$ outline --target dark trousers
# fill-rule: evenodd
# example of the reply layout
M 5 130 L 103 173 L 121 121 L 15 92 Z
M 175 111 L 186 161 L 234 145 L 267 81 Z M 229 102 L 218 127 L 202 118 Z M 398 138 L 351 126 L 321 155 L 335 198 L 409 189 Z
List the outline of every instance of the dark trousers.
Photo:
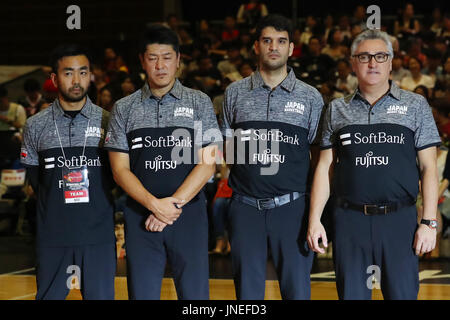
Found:
M 265 295 L 265 287 L 268 244 L 269 242 L 278 278 L 283 299 L 310 299 L 310 275 L 313 259 L 313 252 L 309 250 L 306 240 L 307 224 L 307 214 L 305 214 L 305 197 L 303 196 L 296 200 L 277 208 L 259 211 L 258 209 L 233 199 L 230 205 L 231 250 L 234 279 L 237 299 L 246 299 L 263 300 Z
M 413 300 L 417 299 L 419 287 L 418 266 L 418 258 L 415 254 L 413 247 L 414 238 L 417 227 L 417 214 L 415 205 L 384 215 L 366 216 L 361 212 L 336 207 L 333 211 L 335 234 L 333 241 L 333 256 L 335 261 L 336 281 L 339 299 L 371 299 L 371 276 L 376 269 L 380 270 L 380 286 L 385 299 L 404 299 Z
M 129 299 L 138 300 L 156 300 L 160 299 L 162 281 L 164 274 L 167 258 L 172 269 L 178 299 L 199 300 L 209 300 L 209 273 L 208 250 L 208 223 L 205 200 L 203 196 L 198 201 L 185 205 L 179 218 L 171 225 L 167 225 L 162 232 L 150 232 L 146 230 L 144 223 L 148 216 L 138 214 L 128 208 L 125 209 L 125 238 L 127 257 L 127 278 Z
M 114 300 L 114 281 L 116 269 L 116 252 L 115 243 L 110 244 L 94 245 L 89 245 L 69 247 L 37 247 L 36 251 L 37 255 L 37 271 L 36 275 L 37 289 L 36 300 L 62 300 L 66 298 L 73 283 L 71 280 L 77 275 L 81 293 L 84 300 Z

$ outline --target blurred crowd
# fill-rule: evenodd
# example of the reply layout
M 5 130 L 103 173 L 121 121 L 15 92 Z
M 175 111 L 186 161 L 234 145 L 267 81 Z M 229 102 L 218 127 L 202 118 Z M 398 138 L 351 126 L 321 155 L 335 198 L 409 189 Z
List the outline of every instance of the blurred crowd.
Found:
M 262 2 L 253 0 L 240 6 L 235 16 L 225 16 L 221 25 L 204 19 L 192 26 L 179 20 L 176 15 L 169 15 L 164 23 L 178 34 L 180 41 L 181 61 L 177 76 L 184 85 L 205 92 L 212 99 L 216 115 L 220 119 L 224 91 L 230 83 L 250 76 L 257 66 L 253 50 L 254 36 L 254 27 L 259 18 L 268 14 L 268 9 Z M 443 142 L 445 157 L 450 139 L 450 54 L 449 50 L 450 36 L 450 14 L 436 7 L 419 21 L 412 4 L 408 3 L 403 7 L 397 19 L 380 27 L 390 34 L 394 50 L 391 77 L 401 88 L 419 93 L 427 99 L 432 109 Z M 317 88 L 323 96 L 325 103 L 353 92 L 358 87 L 358 81 L 352 73 L 350 62 L 350 46 L 355 36 L 366 28 L 366 8 L 359 4 L 351 14 L 337 15 L 328 12 L 322 16 L 308 15 L 296 28 L 294 34 L 294 51 L 288 63 L 299 79 Z M 102 59 L 92 64 L 92 78 L 89 96 L 92 101 L 109 112 L 117 100 L 134 92 L 144 85 L 145 77 L 141 69 L 131 67 L 114 46 L 104 48 Z M 7 91 L 3 86 L 0 90 L 0 131 L 16 131 L 12 138 L 20 141 L 20 131 L 28 117 L 49 106 L 56 96 L 57 91 L 49 77 L 43 84 L 32 78 L 25 82 L 22 97 L 16 101 L 9 101 Z M 229 253 L 229 245 L 226 240 L 222 215 L 224 202 L 216 199 L 227 199 L 232 195 L 226 184 L 227 170 L 219 165 L 216 176 L 207 186 L 210 212 L 214 222 L 212 233 L 219 240 L 212 247 L 212 253 Z M 14 167 L 14 159 L 2 163 L 2 168 Z

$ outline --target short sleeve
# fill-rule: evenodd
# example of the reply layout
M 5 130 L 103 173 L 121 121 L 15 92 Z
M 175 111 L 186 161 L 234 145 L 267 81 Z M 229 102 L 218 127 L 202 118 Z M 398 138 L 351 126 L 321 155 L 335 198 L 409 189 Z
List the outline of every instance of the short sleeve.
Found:
M 195 124 L 195 128 L 199 131 L 201 125 L 201 136 L 196 134 L 195 144 L 204 147 L 212 143 L 216 143 L 222 141 L 222 136 L 217 122 L 217 118 L 215 114 L 213 105 L 210 99 L 206 94 L 202 94 L 199 100 L 200 106 L 195 109 L 200 111 L 196 118 L 200 120 L 201 123 Z
M 232 126 L 234 117 L 233 116 L 233 106 L 231 102 L 232 99 L 230 98 L 231 94 L 231 89 L 227 88 L 224 93 L 223 108 L 220 119 L 220 129 L 223 136 L 227 138 L 231 138 L 233 136 L 232 132 L 231 127 Z
M 21 148 L 21 163 L 26 166 L 39 166 L 39 158 L 37 148 L 37 140 L 34 133 L 32 129 L 33 128 L 30 121 L 27 121 L 25 124 L 23 134 L 23 140 Z
M 129 153 L 129 147 L 126 132 L 125 120 L 120 112 L 120 106 L 116 103 L 113 108 L 112 112 L 111 112 L 104 146 L 105 150 L 114 151 Z
M 311 112 L 309 122 L 309 128 L 308 139 L 310 144 L 314 144 L 314 142 L 318 143 L 317 139 L 315 140 L 317 133 L 321 116 L 322 111 L 324 103 L 322 97 L 317 90 L 314 89 L 314 92 L 312 92 L 312 97 L 310 101 L 311 107 Z
M 422 150 L 433 146 L 437 146 L 441 144 L 441 139 L 438 132 L 432 113 L 431 109 L 424 97 L 418 95 L 418 101 L 415 103 L 418 103 L 416 114 L 416 129 L 414 135 L 415 142 L 415 146 L 417 150 Z
M 334 134 L 332 127 L 331 118 L 332 109 L 332 105 L 330 102 L 330 105 L 325 109 L 321 124 L 320 126 L 321 130 L 321 139 L 320 148 L 323 149 L 328 149 L 333 147 L 335 143 Z

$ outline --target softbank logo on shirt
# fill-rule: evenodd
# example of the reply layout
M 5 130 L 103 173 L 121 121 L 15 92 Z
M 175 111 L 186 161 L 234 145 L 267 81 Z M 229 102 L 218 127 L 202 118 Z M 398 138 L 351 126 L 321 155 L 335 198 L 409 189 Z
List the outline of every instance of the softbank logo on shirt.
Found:
M 186 137 L 185 139 L 177 138 L 173 136 L 160 136 L 154 139 L 150 136 L 143 137 L 137 137 L 132 140 L 132 144 L 131 149 L 149 148 L 150 147 L 154 148 L 159 147 L 173 147 L 192 148 L 192 141 L 191 137 Z
M 303 115 L 305 110 L 305 106 L 303 104 L 295 102 L 291 102 L 291 101 L 285 105 L 284 112 L 293 112 L 298 113 Z
M 408 108 L 407 106 L 391 105 L 390 105 L 387 110 L 387 114 L 397 114 L 406 115 L 407 113 Z
M 403 133 L 397 136 L 395 135 L 390 135 L 385 132 L 370 133 L 369 135 L 364 135 L 359 132 L 353 134 L 354 138 L 353 143 L 356 144 L 386 144 L 384 143 L 391 144 L 405 144 L 405 137 Z M 339 136 L 342 146 L 344 146 L 352 144 L 351 133 L 346 133 Z
M 174 117 L 187 117 L 192 119 L 193 117 L 193 108 L 183 107 L 177 107 L 174 112 Z
M 88 137 L 95 137 L 102 138 L 104 135 L 104 129 L 102 128 L 94 127 L 90 126 L 86 129 L 85 134 L 85 136 Z
M 84 166 L 93 167 L 98 167 L 102 166 L 101 162 L 100 157 L 94 158 L 95 159 L 90 159 L 85 156 L 78 156 L 80 157 L 73 156 L 68 159 L 64 159 L 63 155 L 56 158 L 54 157 L 44 158 L 45 169 L 51 169 L 55 168 L 55 166 L 60 168 L 65 166 L 69 168 L 76 167 Z

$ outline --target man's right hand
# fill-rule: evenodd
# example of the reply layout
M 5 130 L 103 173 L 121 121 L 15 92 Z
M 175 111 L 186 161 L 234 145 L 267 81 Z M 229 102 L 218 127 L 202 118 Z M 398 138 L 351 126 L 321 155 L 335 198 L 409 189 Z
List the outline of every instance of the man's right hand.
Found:
M 310 222 L 308 228 L 307 240 L 308 242 L 309 247 L 315 252 L 320 253 L 325 253 L 325 249 L 319 246 L 319 240 L 321 237 L 324 248 L 325 247 L 326 249 L 328 246 L 327 238 L 325 229 L 321 223 L 320 222 Z
M 156 217 L 158 219 L 167 224 L 171 225 L 175 222 L 182 212 L 182 209 L 175 208 L 175 204 L 181 205 L 184 201 L 171 197 L 165 197 L 167 198 L 157 199 L 157 198 L 152 201 L 148 207 L 148 208 Z

